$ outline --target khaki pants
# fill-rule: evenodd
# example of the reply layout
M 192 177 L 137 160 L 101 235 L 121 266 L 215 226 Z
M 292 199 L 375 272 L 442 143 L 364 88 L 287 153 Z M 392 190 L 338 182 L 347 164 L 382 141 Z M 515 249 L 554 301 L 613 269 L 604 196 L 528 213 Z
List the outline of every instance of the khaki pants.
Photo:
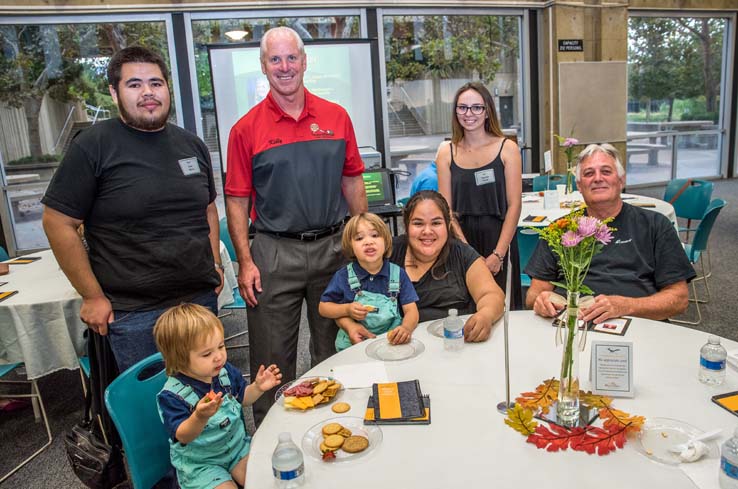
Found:
M 311 335 L 310 344 L 311 366 L 321 362 L 337 352 L 334 345 L 338 329 L 333 320 L 322 318 L 318 313 L 318 306 L 321 296 L 334 274 L 345 262 L 341 249 L 341 231 L 333 235 L 314 241 L 300 241 L 295 239 L 274 237 L 263 233 L 257 233 L 251 245 L 252 257 L 260 272 L 263 293 L 257 295 L 258 305 L 254 308 L 247 308 L 248 327 L 250 348 L 250 363 L 251 381 L 253 382 L 260 365 L 276 364 L 283 373 L 282 384 L 295 379 L 298 335 L 303 299 L 307 304 L 307 317 Z M 253 407 L 255 423 L 258 427 L 273 402 L 276 388 L 260 397 Z

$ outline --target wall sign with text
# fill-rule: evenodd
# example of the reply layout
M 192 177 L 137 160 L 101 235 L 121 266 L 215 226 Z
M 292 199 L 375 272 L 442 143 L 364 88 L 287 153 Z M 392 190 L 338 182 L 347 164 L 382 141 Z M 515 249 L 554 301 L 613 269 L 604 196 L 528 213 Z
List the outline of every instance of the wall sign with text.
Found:
M 558 42 L 558 52 L 583 52 L 583 39 L 559 39 Z

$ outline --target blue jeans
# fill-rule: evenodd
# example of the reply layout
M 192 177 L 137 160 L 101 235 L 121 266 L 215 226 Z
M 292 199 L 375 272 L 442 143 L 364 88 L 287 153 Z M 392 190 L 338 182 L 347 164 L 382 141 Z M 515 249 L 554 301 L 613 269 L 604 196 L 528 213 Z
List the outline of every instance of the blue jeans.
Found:
M 139 361 L 157 352 L 153 334 L 153 328 L 157 320 L 169 307 L 146 311 L 114 311 L 114 320 L 109 326 L 108 336 L 111 347 L 115 356 L 116 362 L 121 373 Z M 217 316 L 217 295 L 212 291 L 189 301 L 209 308 Z

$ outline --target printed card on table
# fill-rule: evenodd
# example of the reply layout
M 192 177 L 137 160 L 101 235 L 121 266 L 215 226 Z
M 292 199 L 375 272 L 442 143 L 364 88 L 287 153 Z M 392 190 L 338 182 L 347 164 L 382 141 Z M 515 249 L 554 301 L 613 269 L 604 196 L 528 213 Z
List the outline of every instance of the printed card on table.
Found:
M 593 326 L 592 330 L 597 332 L 614 335 L 624 336 L 631 322 L 631 318 L 612 318 Z
M 634 397 L 633 372 L 633 342 L 615 342 L 594 340 L 591 345 L 590 382 L 593 394 L 606 395 L 612 397 Z

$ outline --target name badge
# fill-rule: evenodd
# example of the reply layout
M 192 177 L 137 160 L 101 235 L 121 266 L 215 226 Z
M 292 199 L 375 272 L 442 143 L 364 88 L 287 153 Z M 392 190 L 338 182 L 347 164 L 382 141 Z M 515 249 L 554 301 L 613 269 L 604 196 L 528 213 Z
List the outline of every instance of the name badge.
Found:
M 475 177 L 476 185 L 479 186 L 484 185 L 495 182 L 495 176 L 494 169 L 490 169 L 486 170 L 482 170 L 475 172 Z
M 633 342 L 615 342 L 593 341 L 591 348 L 590 379 L 593 393 L 615 397 L 634 397 L 633 372 Z
M 200 173 L 200 169 L 197 158 L 193 157 L 178 160 L 178 163 L 181 169 L 184 176 L 188 176 L 198 174 Z

